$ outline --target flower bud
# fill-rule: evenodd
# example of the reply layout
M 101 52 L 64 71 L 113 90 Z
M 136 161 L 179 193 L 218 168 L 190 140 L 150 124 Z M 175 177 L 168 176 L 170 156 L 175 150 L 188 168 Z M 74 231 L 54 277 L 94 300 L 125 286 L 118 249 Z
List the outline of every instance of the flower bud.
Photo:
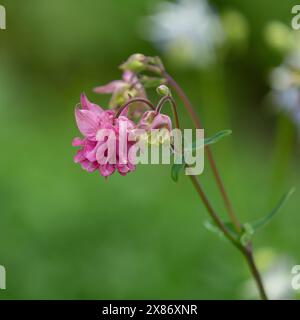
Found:
M 134 72 L 140 72 L 146 69 L 146 57 L 142 54 L 134 54 L 130 56 L 127 61 L 123 63 L 120 67 L 123 70 L 128 70 Z
M 159 95 L 164 96 L 169 96 L 171 95 L 170 90 L 166 85 L 160 85 L 156 90 Z
M 140 77 L 140 81 L 146 89 L 147 88 L 151 88 L 156 87 L 163 84 L 164 83 L 166 83 L 166 80 L 164 78 L 152 77 L 146 76 L 144 75 Z

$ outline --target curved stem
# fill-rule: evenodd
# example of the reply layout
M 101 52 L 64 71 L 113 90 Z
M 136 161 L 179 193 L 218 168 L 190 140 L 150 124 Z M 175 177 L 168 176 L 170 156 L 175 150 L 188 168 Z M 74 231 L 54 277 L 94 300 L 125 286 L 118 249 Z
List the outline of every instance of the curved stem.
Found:
M 178 114 L 176 104 L 174 100 L 171 96 L 164 96 L 159 102 L 156 109 L 157 112 L 160 113 L 162 108 L 165 103 L 165 102 L 169 101 L 172 107 L 172 111 L 175 119 L 175 124 L 177 129 L 181 128 L 180 127 Z
M 259 291 L 261 299 L 268 300 L 261 277 L 254 260 L 252 250 L 252 244 L 250 243 L 247 248 L 243 246 L 232 236 L 215 211 L 209 201 L 198 179 L 194 176 L 190 176 L 190 177 L 195 188 L 207 209 L 211 217 L 215 222 L 221 231 L 223 232 L 227 239 L 231 241 L 235 247 L 241 251 L 245 258 Z M 209 161 L 213 171 L 217 184 L 219 188 L 230 218 L 238 233 L 241 233 L 241 225 L 234 212 L 215 162 L 211 151 L 209 147 L 206 148 Z M 190 115 L 193 122 L 196 128 L 202 128 L 201 122 L 192 105 L 185 93 L 174 79 L 162 68 L 161 71 L 168 82 L 175 90 L 183 102 Z
M 209 146 L 206 147 L 208 159 L 210 163 L 212 170 L 219 188 L 228 213 L 230 219 L 235 227 L 237 232 L 241 232 L 241 226 L 239 221 L 234 212 L 230 201 L 226 191 L 215 161 L 213 155 Z M 188 98 L 182 89 L 174 79 L 164 70 L 161 71 L 168 82 L 175 90 L 183 102 L 190 115 L 193 122 L 196 128 L 202 128 L 201 122 L 196 112 Z
M 133 98 L 128 101 L 120 108 L 116 114 L 116 118 L 118 118 L 123 111 L 131 104 L 136 102 L 140 102 L 144 103 L 149 106 L 152 110 L 155 110 L 155 108 L 153 104 L 148 100 L 143 98 Z

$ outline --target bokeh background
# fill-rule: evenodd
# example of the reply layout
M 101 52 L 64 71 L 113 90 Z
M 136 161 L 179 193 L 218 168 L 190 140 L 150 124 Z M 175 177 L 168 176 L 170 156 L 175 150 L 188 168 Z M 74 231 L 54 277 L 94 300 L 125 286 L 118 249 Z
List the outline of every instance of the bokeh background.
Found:
M 164 51 L 148 38 L 151 21 L 143 19 L 157 12 L 160 0 L 133 0 L 119 1 L 89 0 L 85 1 L 1 0 L 7 11 L 7 31 L 0 30 L 0 137 L 1 144 L 0 177 L 0 264 L 6 267 L 8 289 L 0 291 L 0 299 L 233 299 L 256 298 L 249 282 L 250 274 L 240 254 L 225 241 L 205 229 L 204 224 L 208 217 L 189 181 L 183 175 L 177 184 L 170 179 L 170 167 L 165 165 L 142 166 L 126 177 L 115 175 L 106 180 L 96 173 L 88 174 L 72 161 L 75 150 L 71 145 L 72 138 L 78 135 L 73 110 L 83 90 L 90 99 L 104 106 L 110 97 L 93 94 L 92 88 L 121 77 L 117 66 L 133 53 L 140 52 L 149 55 L 161 55 L 169 71 L 188 93 L 204 123 L 208 135 L 220 130 L 231 128 L 234 134 L 212 148 L 236 212 L 243 221 L 252 221 L 268 213 L 282 194 L 293 186 L 300 190 L 299 175 L 299 137 L 294 122 L 283 114 L 275 112 L 268 98 L 271 89 L 269 79 L 270 71 L 284 61 L 285 53 L 270 46 L 265 35 L 265 28 L 272 20 L 284 23 L 290 30 L 291 8 L 298 1 L 264 0 L 218 0 L 209 2 L 220 19 L 229 10 L 234 10 L 238 19 L 226 19 L 229 30 L 239 30 L 236 43 L 224 42 L 212 63 L 204 66 L 183 61 L 179 47 Z M 273 294 L 278 298 L 297 298 L 297 292 L 291 289 L 291 266 L 300 263 L 299 238 L 300 225 L 299 196 L 297 191 L 277 217 L 255 237 L 255 245 L 258 263 Z M 225 219 L 225 212 L 207 162 L 205 171 L 201 178 L 211 200 Z M 180 104 L 182 121 L 190 128 L 186 114 Z M 156 102 L 157 98 L 152 92 L 151 96 Z

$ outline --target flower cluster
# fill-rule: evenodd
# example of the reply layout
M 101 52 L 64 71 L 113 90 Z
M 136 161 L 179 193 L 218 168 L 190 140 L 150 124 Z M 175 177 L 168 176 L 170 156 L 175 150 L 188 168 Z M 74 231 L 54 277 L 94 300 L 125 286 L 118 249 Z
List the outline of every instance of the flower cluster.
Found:
M 116 155 L 116 163 L 112 164 L 107 154 L 105 154 L 106 150 L 106 144 L 107 136 L 99 136 L 99 129 L 106 129 L 113 130 L 116 134 L 117 137 L 119 133 L 120 122 L 126 122 L 128 130 L 134 129 L 134 123 L 126 117 L 124 116 L 115 119 L 115 111 L 111 110 L 104 110 L 97 105 L 90 102 L 84 94 L 81 95 L 81 108 L 76 107 L 75 112 L 75 116 L 78 128 L 84 137 L 83 139 L 78 138 L 78 137 L 73 140 L 73 146 L 79 146 L 81 148 L 74 157 L 74 161 L 81 164 L 82 168 L 90 172 L 92 172 L 98 169 L 101 175 L 105 177 L 111 175 L 117 170 L 121 175 L 125 175 L 129 172 L 135 170 L 135 166 L 126 158 L 125 161 L 119 157 L 118 148 L 116 148 L 115 157 Z
M 102 94 L 112 94 L 109 104 L 110 107 L 117 110 L 125 103 L 128 101 L 128 97 L 138 97 L 147 98 L 145 90 L 143 86 L 140 82 L 136 74 L 129 70 L 125 70 L 123 73 L 122 80 L 115 80 L 105 85 L 94 88 L 94 92 Z M 141 115 L 143 108 L 143 104 L 138 102 L 132 105 L 129 113 L 135 118 L 139 117 Z
M 146 136 L 151 137 L 151 130 L 163 128 L 172 131 L 172 124 L 170 118 L 154 108 L 151 102 L 146 99 L 146 92 L 136 73 L 131 70 L 125 70 L 123 74 L 123 79 L 113 81 L 106 85 L 95 88 L 94 91 L 105 94 L 109 93 L 113 95 L 110 102 L 110 109 L 104 109 L 97 105 L 89 101 L 85 94 L 81 95 L 80 106 L 76 106 L 75 111 L 76 122 L 79 130 L 83 136 L 83 138 L 76 137 L 73 141 L 72 145 L 80 148 L 77 152 L 74 158 L 75 163 L 79 163 L 83 169 L 89 172 L 99 171 L 102 176 L 106 177 L 111 175 L 116 171 L 124 175 L 135 170 L 136 166 L 129 154 L 129 149 L 143 136 L 139 136 L 135 133 L 141 130 L 147 133 Z M 105 134 L 106 130 L 112 133 L 116 140 L 112 153 L 107 146 L 110 134 Z M 144 109 L 147 104 L 154 110 L 149 111 Z M 123 150 L 121 144 L 125 139 L 126 150 Z M 136 121 L 137 114 L 141 118 Z

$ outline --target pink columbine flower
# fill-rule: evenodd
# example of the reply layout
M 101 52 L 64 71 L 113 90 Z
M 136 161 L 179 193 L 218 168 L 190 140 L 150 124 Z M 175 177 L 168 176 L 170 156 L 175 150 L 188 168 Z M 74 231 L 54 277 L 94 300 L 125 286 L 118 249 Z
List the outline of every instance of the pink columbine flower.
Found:
M 154 129 L 162 129 L 164 128 L 171 132 L 172 128 L 172 123 L 170 117 L 164 114 L 158 113 L 155 111 L 146 111 L 141 118 L 137 126 L 138 126 L 139 129 L 144 129 L 147 131 Z
M 75 112 L 75 116 L 78 127 L 83 136 L 82 139 L 78 137 L 73 140 L 73 146 L 82 147 L 77 152 L 74 158 L 74 161 L 81 164 L 82 168 L 90 172 L 98 170 L 102 176 L 107 177 L 117 171 L 122 175 L 125 175 L 130 172 L 135 170 L 135 166 L 129 161 L 127 151 L 120 154 L 119 151 L 119 145 L 120 139 L 125 137 L 128 147 L 134 143 L 128 141 L 128 137 L 130 130 L 134 130 L 135 124 L 124 115 L 116 119 L 115 118 L 115 110 L 104 110 L 97 105 L 90 102 L 83 93 L 81 96 L 81 108 L 76 107 Z M 115 148 L 110 148 L 114 153 L 115 160 L 113 163 L 107 155 L 107 143 L 108 137 L 100 134 L 109 128 L 109 133 L 114 133 L 115 141 Z M 126 129 L 125 136 L 122 137 L 121 132 L 121 124 L 125 125 Z
M 140 82 L 136 74 L 128 70 L 123 72 L 122 80 L 115 80 L 105 85 L 94 88 L 94 92 L 102 94 L 112 94 L 109 104 L 111 108 L 115 109 L 119 109 L 122 105 L 128 101 L 130 97 L 134 98 L 135 97 L 139 97 L 146 98 L 146 93 L 143 86 Z M 129 112 L 129 114 L 135 118 L 141 116 L 143 108 L 144 108 L 142 104 L 137 102 L 137 103 L 131 105 Z

